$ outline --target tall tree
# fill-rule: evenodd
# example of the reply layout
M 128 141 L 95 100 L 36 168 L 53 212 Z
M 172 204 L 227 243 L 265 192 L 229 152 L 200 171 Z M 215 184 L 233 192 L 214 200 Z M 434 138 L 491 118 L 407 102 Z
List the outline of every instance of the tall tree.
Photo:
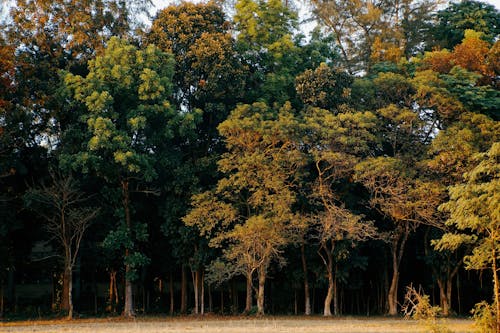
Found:
M 375 118 L 373 113 L 342 112 L 337 115 L 329 111 L 311 108 L 305 118 L 308 136 L 305 140 L 310 148 L 309 154 L 315 167 L 316 180 L 311 192 L 312 205 L 318 207 L 312 217 L 318 243 L 318 252 L 325 266 L 328 279 L 328 290 L 324 302 L 324 308 L 323 312 L 325 316 L 331 316 L 331 305 L 333 300 L 335 315 L 339 314 L 335 282 L 337 278 L 334 271 L 336 246 L 343 241 L 351 242 L 351 244 L 375 236 L 375 229 L 372 223 L 363 221 L 361 216 L 350 211 L 341 193 L 345 190 L 354 171 L 354 167 L 361 157 L 369 151 L 370 147 L 369 143 L 374 140 L 374 135 L 371 131 L 375 126 Z M 340 91 L 337 95 L 341 96 L 344 92 Z M 349 139 L 345 136 L 349 132 Z
M 119 220 L 116 231 L 109 234 L 107 243 L 124 250 L 124 263 L 126 272 L 125 301 L 124 316 L 134 316 L 132 282 L 137 277 L 136 268 L 147 262 L 147 258 L 136 249 L 135 242 L 147 239 L 147 227 L 146 223 L 133 222 L 134 218 L 130 192 L 136 190 L 145 190 L 145 184 L 157 177 L 157 161 L 169 158 L 168 151 L 175 148 L 169 145 L 178 132 L 189 131 L 196 115 L 189 113 L 179 113 L 170 106 L 169 99 L 172 86 L 173 64 L 172 57 L 152 45 L 143 50 L 139 50 L 126 41 L 113 37 L 109 41 L 104 53 L 89 62 L 89 74 L 85 77 L 67 74 L 65 78 L 66 85 L 74 94 L 75 99 L 85 104 L 88 112 L 84 117 L 87 127 L 87 138 L 81 147 L 81 151 L 63 161 L 88 172 L 94 171 L 111 185 L 119 187 L 121 194 L 121 207 L 118 211 Z
M 462 41 L 465 36 L 465 31 L 468 29 L 483 33 L 484 39 L 489 42 L 493 42 L 500 32 L 500 11 L 493 5 L 482 1 L 466 0 L 464 1 L 452 2 L 445 8 L 437 12 L 436 15 L 438 22 L 432 31 L 437 45 L 443 48 L 452 49 Z
M 228 119 L 218 127 L 225 139 L 228 152 L 224 154 L 219 162 L 219 170 L 226 176 L 220 180 L 213 192 L 206 192 L 193 197 L 193 208 L 183 220 L 189 225 L 196 225 L 203 234 L 208 233 L 212 238 L 212 245 L 222 247 L 224 259 L 230 267 L 231 275 L 244 274 L 247 279 L 247 292 L 246 311 L 250 311 L 253 284 L 252 279 L 256 272 L 258 279 L 257 304 L 259 314 L 264 314 L 264 297 L 265 283 L 270 265 L 273 260 L 283 261 L 282 252 L 285 245 L 292 240 L 292 232 L 295 222 L 291 207 L 295 200 L 295 195 L 293 190 L 295 173 L 302 160 L 293 135 L 297 125 L 288 104 L 279 110 L 272 109 L 262 102 L 237 107 Z
M 500 204 L 500 144 L 496 141 L 487 152 L 476 155 L 476 166 L 468 173 L 464 174 L 464 183 L 449 187 L 450 200 L 441 206 L 442 210 L 450 213 L 447 225 L 451 227 L 452 231 L 445 233 L 442 238 L 435 243 L 435 247 L 440 250 L 450 249 L 455 250 L 462 244 L 472 244 L 472 252 L 464 257 L 465 268 L 481 270 L 487 269 L 491 270 L 493 277 L 493 300 L 496 316 L 496 331 L 500 330 L 500 286 L 498 262 L 500 258 L 500 219 L 498 215 L 498 208 Z
M 334 33 L 337 41 L 337 45 L 340 49 L 344 66 L 352 73 L 371 69 L 372 60 L 381 60 L 375 55 L 379 52 L 386 53 L 385 60 L 398 61 L 401 56 L 414 52 L 419 43 L 415 39 L 419 37 L 421 31 L 414 32 L 415 27 L 426 28 L 421 24 L 429 20 L 429 15 L 438 5 L 440 1 L 416 0 L 381 0 L 377 1 L 329 0 L 311 0 L 316 15 L 326 27 Z
M 28 207 L 37 211 L 46 221 L 45 227 L 50 237 L 54 238 L 61 247 L 63 252 L 64 272 L 64 288 L 63 293 L 62 308 L 68 308 L 67 319 L 73 319 L 73 272 L 78 256 L 83 237 L 91 222 L 97 215 L 99 210 L 94 207 L 85 206 L 91 197 L 87 195 L 79 188 L 78 182 L 70 175 L 66 176 L 52 172 L 51 175 L 51 185 L 42 184 L 29 190 L 25 196 L 25 202 Z

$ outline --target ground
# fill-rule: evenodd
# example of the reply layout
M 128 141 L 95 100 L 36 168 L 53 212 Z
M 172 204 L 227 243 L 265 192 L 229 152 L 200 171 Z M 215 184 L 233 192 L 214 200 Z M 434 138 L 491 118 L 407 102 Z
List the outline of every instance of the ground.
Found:
M 307 333 L 324 333 L 328 332 L 337 333 L 357 333 L 436 332 L 437 325 L 445 326 L 452 332 L 461 333 L 474 332 L 473 321 L 465 319 L 447 319 L 434 324 L 433 331 L 429 322 L 380 317 L 367 318 L 357 317 L 328 318 L 318 317 L 273 317 L 251 318 L 237 318 L 227 317 L 217 318 L 205 317 L 201 318 L 191 317 L 156 317 L 154 318 L 138 318 L 134 320 L 104 319 L 82 319 L 70 321 L 32 321 L 0 323 L 0 332 L 26 332 L 49 333 L 71 332 L 80 333 L 112 333 L 116 332 L 139 333 L 175 333 L 180 332 L 199 333 L 227 333 L 232 332 L 259 333 L 284 332 Z

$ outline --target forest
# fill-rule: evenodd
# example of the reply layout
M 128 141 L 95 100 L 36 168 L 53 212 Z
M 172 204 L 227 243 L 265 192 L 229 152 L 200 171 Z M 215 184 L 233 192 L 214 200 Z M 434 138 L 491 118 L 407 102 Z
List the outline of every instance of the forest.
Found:
M 445 316 L 473 316 L 489 321 L 490 332 L 500 332 L 500 10 L 481 1 L 387 0 L 308 0 L 302 4 L 279 0 L 247 0 L 174 3 L 150 15 L 154 4 L 143 0 L 2 0 L 0 40 L 0 319 L 65 316 L 132 316 L 148 314 L 345 315 L 402 315 L 407 290 L 417 290 Z M 299 7 L 307 9 L 309 17 L 299 16 Z

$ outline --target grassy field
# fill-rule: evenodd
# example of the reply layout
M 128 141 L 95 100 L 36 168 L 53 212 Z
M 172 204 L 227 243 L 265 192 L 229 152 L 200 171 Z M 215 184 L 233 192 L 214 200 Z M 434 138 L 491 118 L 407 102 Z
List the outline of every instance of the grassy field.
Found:
M 412 320 L 376 317 L 372 318 L 351 317 L 333 318 L 311 317 L 274 317 L 252 318 L 236 318 L 232 317 L 214 318 L 207 317 L 201 318 L 192 317 L 174 318 L 158 318 L 140 318 L 132 320 L 107 319 L 63 321 L 31 321 L 4 323 L 0 323 L 0 332 L 26 332 L 49 333 L 71 332 L 86 333 L 112 333 L 116 332 L 139 333 L 166 333 L 189 332 L 218 333 L 241 332 L 255 333 L 280 332 L 313 333 L 327 332 L 360 333 L 432 332 L 428 324 Z M 460 319 L 447 319 L 438 323 L 445 326 L 452 332 L 474 332 L 472 320 Z

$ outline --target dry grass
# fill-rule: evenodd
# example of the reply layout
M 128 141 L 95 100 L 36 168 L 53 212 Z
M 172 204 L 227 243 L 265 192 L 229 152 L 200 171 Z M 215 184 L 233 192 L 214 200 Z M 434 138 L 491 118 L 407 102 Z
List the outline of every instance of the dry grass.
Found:
M 257 333 L 284 332 L 307 333 L 339 332 L 346 333 L 368 333 L 429 332 L 429 328 L 423 323 L 418 321 L 379 317 L 375 318 L 346 317 L 338 318 L 306 317 L 274 317 L 252 318 L 236 318 L 232 317 L 222 318 L 203 318 L 189 317 L 177 318 L 157 317 L 155 318 L 140 318 L 133 320 L 103 319 L 64 321 L 32 321 L 5 323 L 0 323 L 0 332 L 22 332 L 55 333 L 67 332 L 84 333 L 112 333 L 116 332 L 139 333 L 170 333 L 185 332 L 222 333 L 236 332 Z M 474 332 L 472 321 L 463 319 L 450 319 L 443 322 L 450 330 L 457 333 Z

